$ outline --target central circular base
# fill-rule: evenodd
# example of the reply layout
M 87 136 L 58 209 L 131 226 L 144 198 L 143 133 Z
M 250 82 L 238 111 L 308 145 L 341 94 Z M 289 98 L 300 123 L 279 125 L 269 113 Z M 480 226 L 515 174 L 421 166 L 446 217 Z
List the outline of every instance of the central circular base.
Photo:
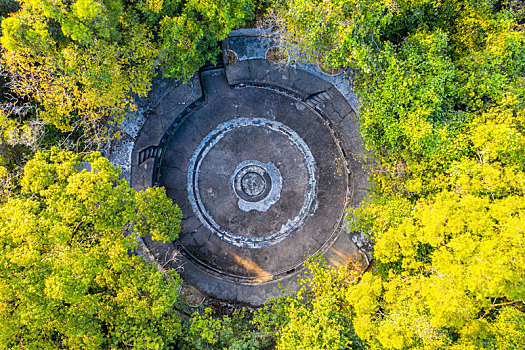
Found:
M 314 204 L 317 185 L 315 161 L 307 145 L 295 131 L 280 122 L 263 118 L 250 118 L 242 117 L 229 120 L 218 125 L 209 133 L 204 138 L 195 150 L 188 165 L 187 182 L 188 199 L 196 216 L 201 223 L 219 238 L 233 245 L 251 248 L 261 248 L 265 246 L 277 244 L 301 227 L 316 208 Z M 291 168 L 287 178 L 297 178 L 301 183 L 294 186 L 290 183 L 289 189 L 291 193 L 285 198 L 290 204 L 283 210 L 284 202 L 280 201 L 283 182 L 280 169 L 271 161 L 254 160 L 255 157 L 280 160 L 282 170 Z M 242 188 L 242 178 L 249 173 L 255 173 L 262 177 L 266 185 L 258 196 L 248 196 Z M 220 163 L 223 171 L 229 168 L 230 180 L 233 187 L 233 193 L 225 189 L 226 179 L 217 171 Z M 264 212 L 268 214 L 270 209 L 276 219 L 270 222 L 243 213 Z M 273 148 L 263 147 L 273 143 L 283 154 L 276 154 Z M 231 194 L 238 198 L 237 203 L 232 203 L 225 198 L 233 199 Z M 234 204 L 243 214 L 228 206 L 227 202 Z M 232 170 L 235 158 L 242 161 Z M 234 153 L 230 151 L 239 147 L 242 144 L 244 148 Z M 245 139 L 254 140 L 246 143 Z M 221 192 L 221 196 L 213 195 Z
M 247 172 L 241 179 L 241 188 L 244 194 L 250 197 L 256 197 L 261 194 L 264 190 L 266 186 L 264 179 L 261 175 L 255 172 Z
M 238 166 L 234 174 L 233 181 L 233 188 L 236 195 L 241 199 L 250 202 L 258 202 L 264 199 L 269 194 L 272 187 L 272 181 L 270 176 L 263 166 L 254 165 L 255 161 L 247 161 Z

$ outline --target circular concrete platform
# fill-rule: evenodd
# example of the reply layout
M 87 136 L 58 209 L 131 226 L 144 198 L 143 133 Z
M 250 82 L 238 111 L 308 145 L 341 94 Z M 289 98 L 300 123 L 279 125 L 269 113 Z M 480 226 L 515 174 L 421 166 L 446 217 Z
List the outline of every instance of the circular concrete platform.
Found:
M 158 185 L 166 187 L 168 196 L 186 210 L 178 248 L 190 259 L 201 267 L 220 274 L 224 278 L 234 281 L 250 282 L 277 279 L 295 270 L 311 255 L 325 245 L 339 227 L 344 214 L 348 183 L 347 171 L 344 156 L 332 132 L 323 118 L 302 102 L 272 90 L 251 87 L 236 89 L 228 89 L 216 99 L 209 101 L 185 117 L 175 131 L 168 137 L 157 177 Z M 253 200 L 249 200 L 249 194 L 243 195 L 242 180 L 248 181 L 247 174 L 255 183 Z M 261 107 L 263 100 L 272 106 Z
M 163 243 L 145 239 L 148 248 L 158 261 L 179 270 L 186 284 L 194 286 L 207 296 L 259 306 L 268 298 L 279 295 L 278 284 L 295 291 L 298 287 L 298 274 L 304 272 L 304 262 L 315 253 L 322 254 L 333 265 L 344 264 L 358 249 L 344 228 L 344 216 L 347 205 L 356 205 L 364 195 L 367 180 L 358 155 L 361 146 L 355 112 L 346 99 L 329 83 L 307 72 L 277 65 L 265 60 L 244 60 L 218 69 L 202 72 L 188 83 L 177 87 L 160 101 L 147 120 L 135 142 L 132 156 L 131 183 L 138 190 L 151 186 L 163 186 L 171 199 L 180 206 L 183 214 L 182 230 L 176 242 Z M 171 259 L 178 253 L 182 254 L 181 260 Z

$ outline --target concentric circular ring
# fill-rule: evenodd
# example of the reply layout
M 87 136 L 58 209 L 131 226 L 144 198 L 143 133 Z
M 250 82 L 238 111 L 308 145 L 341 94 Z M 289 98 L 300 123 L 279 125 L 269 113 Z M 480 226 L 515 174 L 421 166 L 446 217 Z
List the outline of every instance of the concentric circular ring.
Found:
M 202 224 L 221 239 L 235 246 L 251 248 L 260 248 L 278 243 L 285 239 L 298 228 L 302 226 L 308 217 L 316 208 L 315 204 L 317 184 L 315 160 L 306 143 L 291 129 L 282 123 L 263 118 L 236 118 L 220 124 L 205 137 L 194 152 L 189 162 L 187 177 L 187 189 L 189 202 L 196 216 Z M 227 231 L 216 222 L 204 205 L 199 192 L 199 173 L 202 162 L 211 149 L 229 132 L 235 129 L 255 126 L 267 128 L 287 138 L 291 144 L 295 146 L 303 156 L 303 160 L 308 179 L 303 204 L 296 216 L 282 225 L 280 229 L 265 236 L 247 237 Z M 247 160 L 238 166 L 244 168 L 249 164 L 266 168 L 272 173 L 278 173 L 273 176 L 280 179 L 279 171 L 273 164 Z M 280 192 L 280 187 L 276 188 L 273 182 L 270 190 Z
M 268 196 L 272 188 L 272 181 L 270 176 L 264 168 L 258 165 L 248 165 L 243 167 L 235 172 L 233 182 L 233 188 L 236 195 L 243 200 L 250 202 L 259 202 Z

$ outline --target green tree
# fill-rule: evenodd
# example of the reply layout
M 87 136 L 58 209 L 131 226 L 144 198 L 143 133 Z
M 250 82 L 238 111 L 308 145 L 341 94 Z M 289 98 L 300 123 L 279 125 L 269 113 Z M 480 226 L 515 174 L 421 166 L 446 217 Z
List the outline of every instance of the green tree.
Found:
M 70 130 L 78 124 L 92 128 L 133 108 L 132 95 L 144 96 L 149 91 L 151 79 L 159 66 L 167 76 L 186 79 L 208 60 L 214 60 L 218 50 L 217 41 L 223 39 L 230 30 L 243 24 L 251 15 L 251 0 L 170 1 L 72 0 L 51 1 L 39 0 L 35 1 L 21 1 L 19 11 L 2 20 L 2 59 L 7 70 L 12 74 L 15 91 L 22 96 L 28 96 L 38 103 L 41 118 L 54 124 L 63 130 Z
M 356 335 L 352 324 L 353 314 L 352 310 L 346 301 L 345 296 L 348 286 L 354 286 L 356 278 L 362 270 L 362 262 L 356 261 L 356 263 L 335 268 L 318 259 L 312 259 L 308 264 L 309 272 L 301 281 L 302 287 L 298 293 L 271 300 L 262 308 L 256 312 L 254 321 L 260 328 L 261 332 L 275 336 L 277 349 L 310 349 L 314 350 L 331 349 L 364 349 L 363 343 Z
M 352 67 L 361 104 L 359 119 L 366 146 L 378 166 L 372 170 L 373 192 L 361 207 L 350 211 L 348 218 L 351 229 L 368 232 L 375 245 L 376 269 L 354 283 L 332 287 L 330 275 L 321 274 L 309 287 L 315 291 L 319 288 L 336 296 L 323 300 L 323 293 L 315 292 L 313 299 L 298 297 L 293 308 L 284 307 L 284 323 L 278 325 L 278 344 L 281 349 L 313 346 L 334 348 L 334 338 L 311 341 L 305 335 L 321 334 L 324 328 L 337 334 L 338 325 L 351 323 L 356 335 L 371 349 L 519 349 L 525 347 L 525 339 L 518 334 L 525 323 L 524 252 L 525 164 L 525 37 L 521 7 L 512 2 L 456 0 L 450 1 L 332 1 L 292 0 L 277 10 L 278 22 L 286 29 L 285 40 L 310 59 Z M 327 309 L 343 319 L 335 325 L 320 317 Z M 326 306 L 315 309 L 316 302 Z
M 181 212 L 166 196 L 163 189 L 154 188 L 138 193 L 131 189 L 125 180 L 119 179 L 119 171 L 100 155 L 93 153 L 83 158 L 71 152 L 54 149 L 39 153 L 25 166 L 20 195 L 11 197 L 0 205 L 0 329 L 0 348 L 79 348 L 90 349 L 132 347 L 148 349 L 169 348 L 181 334 L 181 321 L 173 306 L 179 302 L 178 288 L 181 282 L 175 273 L 166 276 L 139 256 L 131 254 L 137 243 L 135 235 L 152 232 L 154 238 L 165 241 L 175 239 L 180 228 Z
M 178 348 L 182 350 L 210 350 L 214 349 L 221 350 L 260 350 L 267 349 L 271 341 L 265 333 L 260 333 L 251 320 L 253 315 L 244 309 L 238 309 L 229 314 L 218 315 L 213 313 L 213 309 L 208 307 L 201 313 L 194 313 L 185 325 L 181 339 Z
M 473 348 L 492 348 L 493 344 L 484 340 L 499 334 L 511 338 L 513 323 L 521 327 L 525 321 L 524 304 L 525 289 L 522 282 L 525 276 L 525 255 L 521 246 L 524 236 L 525 228 L 521 219 L 525 213 L 525 201 L 521 193 L 495 200 L 477 195 L 442 192 L 434 198 L 421 200 L 410 215 L 377 237 L 375 257 L 383 264 L 390 265 L 388 276 L 384 279 L 378 276 L 371 277 L 350 294 L 349 302 L 354 304 L 358 311 L 354 323 L 357 334 L 379 348 L 390 348 L 401 349 L 422 347 L 435 348 L 469 346 Z M 505 327 L 500 327 L 503 321 L 501 314 L 514 314 Z M 372 299 L 374 307 L 361 309 L 360 302 Z M 524 339 L 516 337 L 515 349 L 523 347 Z M 379 294 L 371 287 L 375 284 L 382 286 Z

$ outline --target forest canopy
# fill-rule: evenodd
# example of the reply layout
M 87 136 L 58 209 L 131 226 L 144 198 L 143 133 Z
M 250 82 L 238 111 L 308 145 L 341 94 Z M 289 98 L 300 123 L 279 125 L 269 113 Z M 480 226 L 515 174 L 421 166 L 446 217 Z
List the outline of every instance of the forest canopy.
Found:
M 3 47 L 2 64 L 10 74 L 13 91 L 22 96 L 28 96 L 38 102 L 41 119 L 50 122 L 62 130 L 70 130 L 76 123 L 93 128 L 97 123 L 119 115 L 134 107 L 132 96 L 145 96 L 158 69 L 166 76 L 186 79 L 208 60 L 214 61 L 219 51 L 218 41 L 223 39 L 230 30 L 243 24 L 252 14 L 250 0 L 212 1 L 124 1 L 120 0 L 100 1 L 95 0 L 61 1 L 19 1 L 20 10 L 1 21 L 2 32 L 1 43 Z
M 134 235 L 152 232 L 156 239 L 165 241 L 174 239 L 180 229 L 181 211 L 165 195 L 164 189 L 153 188 L 137 193 L 123 180 L 118 178 L 119 170 L 98 154 L 94 153 L 83 158 L 71 152 L 54 149 L 38 153 L 25 166 L 20 195 L 12 196 L 0 205 L 0 317 L 1 321 L 0 348 L 95 348 L 132 347 L 152 349 L 170 346 L 181 334 L 181 321 L 173 306 L 178 302 L 180 278 L 174 274 L 168 278 L 140 256 L 130 256 L 128 251 L 136 249 L 137 241 Z
M 58 1 L 36 0 L 2 3 L 2 101 L 0 152 L 3 189 L 0 207 L 0 342 L 3 347 L 148 348 L 218 349 L 418 349 L 523 349 L 525 344 L 525 7 L 519 0 L 309 0 L 271 1 L 228 0 L 186 1 Z M 310 262 L 311 273 L 298 293 L 270 301 L 261 310 L 219 317 L 210 310 L 198 315 L 183 315 L 178 311 L 180 278 L 175 274 L 167 276 L 142 258 L 129 253 L 137 246 L 131 231 L 161 240 L 173 240 L 180 227 L 180 212 L 159 188 L 137 193 L 118 177 L 119 171 L 97 153 L 78 154 L 57 149 L 35 152 L 40 148 L 50 148 L 60 136 L 79 127 L 83 130 L 104 124 L 134 108 L 134 97 L 146 95 L 157 71 L 184 80 L 218 54 L 217 42 L 255 15 L 275 32 L 292 57 L 335 68 L 347 67 L 360 100 L 359 123 L 370 161 L 371 195 L 357 208 L 349 208 L 346 222 L 351 230 L 365 233 L 374 244 L 373 265 L 362 276 L 349 265 L 336 270 L 316 260 Z
M 348 344 L 357 336 L 354 346 L 376 349 L 518 349 L 524 346 L 525 314 L 525 252 L 523 248 L 525 207 L 525 34 L 523 6 L 520 2 L 472 1 L 326 1 L 294 0 L 282 5 L 275 15 L 275 22 L 286 28 L 285 41 L 298 45 L 304 56 L 321 58 L 332 65 L 353 67 L 361 104 L 359 117 L 362 134 L 371 157 L 378 166 L 372 167 L 373 194 L 359 207 L 347 214 L 351 229 L 368 233 L 374 244 L 375 268 L 356 283 L 346 283 L 341 272 L 335 276 L 321 272 L 309 284 L 315 295 L 305 304 L 294 300 L 284 307 L 289 317 L 278 337 L 278 348 L 322 349 L 327 342 L 321 337 L 311 337 L 326 326 L 326 319 L 334 318 L 346 323 L 346 328 L 331 328 L 333 343 Z M 330 348 L 344 348 L 351 345 L 338 345 Z

